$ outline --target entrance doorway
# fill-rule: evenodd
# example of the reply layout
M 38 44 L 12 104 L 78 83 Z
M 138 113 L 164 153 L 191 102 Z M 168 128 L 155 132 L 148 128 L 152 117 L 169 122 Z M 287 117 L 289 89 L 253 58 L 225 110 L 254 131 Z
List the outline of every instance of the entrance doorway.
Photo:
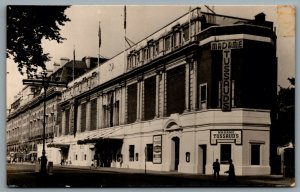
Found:
M 179 161 L 180 157 L 180 139 L 177 137 L 173 137 L 172 140 L 172 162 L 173 166 L 172 164 L 172 169 L 176 171 L 178 170 Z
M 199 165 L 199 173 L 201 174 L 205 174 L 206 159 L 208 158 L 206 158 L 207 154 L 207 145 L 199 145 L 199 161 L 198 159 Z
M 101 167 L 111 167 L 113 162 L 115 163 L 117 160 L 117 156 L 120 152 L 122 147 L 122 140 L 120 139 L 102 139 L 97 142 L 95 146 L 95 154 L 94 158 L 97 162 L 97 165 Z

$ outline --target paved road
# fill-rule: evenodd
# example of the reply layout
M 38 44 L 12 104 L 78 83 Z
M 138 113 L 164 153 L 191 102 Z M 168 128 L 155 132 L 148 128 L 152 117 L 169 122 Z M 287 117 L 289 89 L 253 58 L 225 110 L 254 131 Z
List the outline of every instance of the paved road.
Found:
M 99 188 L 136 187 L 134 188 L 143 187 L 190 187 L 273 187 L 277 186 L 284 187 L 291 186 L 295 179 L 286 179 L 281 176 L 237 177 L 237 182 L 233 185 L 227 183 L 227 178 L 223 175 L 218 181 L 214 180 L 212 176 L 208 175 L 182 174 L 174 172 L 163 172 L 147 171 L 146 175 L 143 170 L 105 168 L 91 169 L 88 167 L 62 166 L 54 166 L 52 175 L 42 176 L 34 171 L 34 165 L 30 164 L 8 164 L 7 169 L 7 185 L 10 187 L 22 187 L 26 188 L 39 187 L 52 187 L 59 188 L 64 187 L 87 188 Z

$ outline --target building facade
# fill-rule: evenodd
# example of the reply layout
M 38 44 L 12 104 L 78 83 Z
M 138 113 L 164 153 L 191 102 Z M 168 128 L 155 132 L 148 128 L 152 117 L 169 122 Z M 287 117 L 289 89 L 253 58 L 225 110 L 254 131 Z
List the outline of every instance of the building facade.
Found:
M 47 148 L 57 148 L 56 156 L 73 165 L 90 166 L 91 160 L 97 160 L 99 166 L 124 168 L 143 169 L 162 171 L 177 171 L 182 173 L 213 174 L 212 163 L 218 158 L 221 164 L 221 173 L 228 169 L 228 160 L 232 158 L 237 175 L 251 175 L 270 174 L 269 154 L 270 140 L 271 110 L 275 102 L 277 77 L 276 38 L 272 22 L 266 21 L 263 13 L 256 15 L 253 20 L 201 12 L 199 7 L 177 19 L 99 66 L 70 82 L 67 89 L 63 90 L 59 106 L 61 110 L 61 129 L 56 134 L 52 141 L 47 144 Z
M 42 153 L 43 133 L 44 107 L 44 98 L 43 100 L 44 90 L 40 87 L 26 85 L 14 99 L 7 117 L 6 139 L 7 143 L 7 153 L 13 154 L 10 160 L 19 161 L 30 160 L 34 158 L 40 157 Z M 58 105 L 61 99 L 62 88 L 54 87 L 48 87 L 46 95 L 46 115 L 45 119 L 46 123 L 45 134 L 46 142 L 49 143 L 61 132 L 61 110 L 59 105 Z M 90 58 L 79 61 L 73 62 L 66 58 L 61 58 L 61 63 L 55 63 L 53 71 L 49 72 L 48 77 L 51 81 L 66 82 L 72 81 L 73 77 L 73 63 L 74 65 L 74 77 L 77 78 L 89 70 L 90 70 L 90 63 L 96 59 L 94 58 Z M 54 156 L 56 164 L 60 162 L 60 158 Z M 48 149 L 47 153 L 51 155 L 51 151 L 56 149 Z

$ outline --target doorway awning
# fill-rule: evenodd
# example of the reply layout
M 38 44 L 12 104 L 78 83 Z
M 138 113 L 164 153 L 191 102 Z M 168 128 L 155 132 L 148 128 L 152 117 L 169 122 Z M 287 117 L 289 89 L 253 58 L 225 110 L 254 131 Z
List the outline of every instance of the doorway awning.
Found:
M 70 146 L 70 144 L 55 143 L 51 143 L 47 144 L 47 147 L 52 148 L 69 148 Z
M 122 127 L 109 127 L 111 128 L 98 129 L 100 130 L 93 131 L 89 134 L 77 141 L 77 144 L 81 144 L 94 143 L 98 142 L 102 140 L 123 140 L 124 137 L 122 136 L 123 132 L 123 131 Z

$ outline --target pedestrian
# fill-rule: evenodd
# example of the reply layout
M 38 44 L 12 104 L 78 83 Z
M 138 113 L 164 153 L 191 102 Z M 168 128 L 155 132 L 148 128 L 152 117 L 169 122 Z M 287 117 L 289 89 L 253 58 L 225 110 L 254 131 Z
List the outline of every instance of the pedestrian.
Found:
M 218 159 L 216 159 L 216 160 L 213 164 L 214 175 L 214 179 L 219 179 L 220 164 Z
M 235 183 L 235 173 L 234 166 L 232 162 L 232 159 L 229 159 L 229 167 L 228 171 L 226 171 L 224 172 L 228 174 L 228 183 L 233 184 Z
M 91 163 L 90 169 L 94 168 L 95 167 L 94 162 L 94 158 L 93 160 L 92 158 Z

